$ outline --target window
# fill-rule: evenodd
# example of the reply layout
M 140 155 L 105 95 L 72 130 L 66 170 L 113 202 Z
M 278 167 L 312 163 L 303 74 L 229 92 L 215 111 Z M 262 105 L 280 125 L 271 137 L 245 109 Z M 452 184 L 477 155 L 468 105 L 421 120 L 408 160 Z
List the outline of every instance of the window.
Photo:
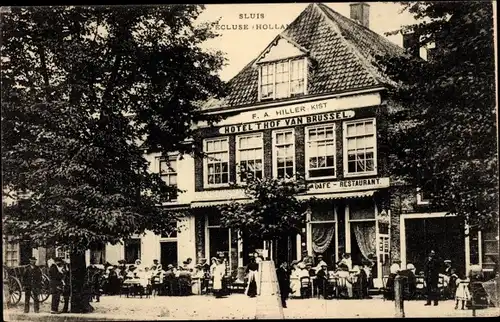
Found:
M 311 212 L 308 214 L 309 224 L 309 231 L 308 235 L 310 239 L 310 251 L 316 258 L 319 254 L 323 256 L 323 260 L 327 263 L 329 267 L 333 267 L 337 261 L 336 245 L 337 233 L 336 217 L 337 215 L 333 205 L 329 204 L 323 205 L 319 204 L 313 208 Z
M 236 139 L 237 150 L 236 155 L 236 161 L 238 165 L 238 169 L 239 173 L 238 178 L 238 182 L 245 182 L 247 178 L 253 177 L 261 179 L 263 176 L 263 141 L 262 132 L 257 134 L 238 136 Z
M 273 98 L 274 96 L 274 64 L 269 64 L 267 65 L 263 65 L 261 68 L 261 99 Z
M 69 249 L 66 249 L 66 250 L 62 247 L 57 247 L 55 250 L 55 256 L 64 259 L 65 261 L 69 261 L 70 259 L 70 253 Z
M 105 244 L 103 243 L 95 243 L 90 246 L 90 263 L 93 264 L 104 264 L 106 263 L 105 254 Z
M 305 58 L 300 58 L 298 59 L 288 60 L 265 64 L 261 66 L 260 73 L 260 100 L 271 99 L 276 99 L 289 97 L 297 95 L 305 94 L 306 90 L 305 63 Z
M 290 129 L 286 130 L 277 131 L 273 132 L 273 172 L 275 177 L 280 178 L 293 177 L 295 172 L 295 144 L 294 129 Z
M 229 150 L 228 137 L 223 138 L 204 140 L 204 152 L 208 155 L 205 159 L 205 185 L 211 186 L 222 185 L 227 185 L 229 182 Z
M 19 243 L 15 242 L 16 243 L 11 242 L 12 238 L 8 237 L 7 241 L 5 244 L 5 265 L 8 267 L 14 267 L 19 266 Z
M 421 188 L 417 188 L 417 204 L 420 205 L 425 205 L 429 204 L 429 199 L 427 195 Z
M 376 158 L 376 140 L 375 119 L 369 119 L 367 120 L 349 122 L 344 122 L 344 172 L 346 176 L 364 175 L 377 173 Z
M 177 188 L 177 175 L 178 175 L 177 171 L 178 161 L 177 157 L 172 156 L 167 159 L 161 158 L 159 160 L 159 172 L 162 179 L 169 186 Z M 167 200 L 172 201 L 177 200 L 177 191 L 173 191 Z
M 131 263 L 135 263 L 136 260 L 141 258 L 141 239 L 139 238 L 132 238 L 130 239 L 125 241 L 125 247 L 124 245 L 125 255 L 125 259 L 126 263 L 130 264 Z
M 336 176 L 335 169 L 335 124 L 327 125 L 311 127 L 306 128 L 306 178 L 332 178 Z
M 346 228 L 350 232 L 345 234 L 349 240 L 349 248 L 353 265 L 361 265 L 365 259 L 366 260 L 376 258 L 377 250 L 377 235 L 376 228 L 375 205 L 373 201 L 369 198 L 365 198 L 349 203 L 347 216 L 348 222 Z M 372 273 L 374 278 L 378 278 L 377 266 L 375 265 Z

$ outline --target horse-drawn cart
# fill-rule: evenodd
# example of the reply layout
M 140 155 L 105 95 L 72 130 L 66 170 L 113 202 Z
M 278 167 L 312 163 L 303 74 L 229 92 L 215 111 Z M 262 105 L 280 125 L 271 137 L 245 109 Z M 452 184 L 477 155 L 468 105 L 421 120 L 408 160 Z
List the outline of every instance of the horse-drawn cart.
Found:
M 23 276 L 27 265 L 23 266 L 13 267 L 4 267 L 4 285 L 6 285 L 8 290 L 8 294 L 5 294 L 8 305 L 15 305 L 19 303 L 21 299 L 24 288 L 23 281 Z M 39 295 L 39 301 L 43 302 L 47 300 L 50 294 L 49 285 L 49 278 L 46 273 L 46 268 L 42 268 L 43 275 L 42 276 L 42 286 Z M 32 293 L 32 297 L 34 296 Z

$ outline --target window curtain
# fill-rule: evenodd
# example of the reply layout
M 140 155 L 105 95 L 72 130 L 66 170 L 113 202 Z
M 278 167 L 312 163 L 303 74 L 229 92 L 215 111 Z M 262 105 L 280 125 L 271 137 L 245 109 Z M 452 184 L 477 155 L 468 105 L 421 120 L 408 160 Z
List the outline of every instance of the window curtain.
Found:
M 335 227 L 334 224 L 312 224 L 312 248 L 315 253 L 323 253 L 327 250 L 331 243 L 333 239 L 335 231 Z
M 365 259 L 369 259 L 369 254 L 376 255 L 376 228 L 374 222 L 351 222 L 358 246 L 362 254 Z

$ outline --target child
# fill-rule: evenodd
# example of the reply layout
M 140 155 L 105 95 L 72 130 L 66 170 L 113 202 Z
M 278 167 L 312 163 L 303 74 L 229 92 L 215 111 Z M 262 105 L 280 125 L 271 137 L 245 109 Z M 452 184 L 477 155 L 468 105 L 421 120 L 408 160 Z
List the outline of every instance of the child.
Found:
M 457 277 L 456 282 L 457 287 L 455 293 L 455 299 L 456 303 L 455 305 L 455 309 L 459 309 L 458 308 L 459 301 L 461 301 L 461 309 L 464 310 L 465 305 L 467 301 L 471 298 L 469 290 L 469 279 L 462 279 L 458 278 Z

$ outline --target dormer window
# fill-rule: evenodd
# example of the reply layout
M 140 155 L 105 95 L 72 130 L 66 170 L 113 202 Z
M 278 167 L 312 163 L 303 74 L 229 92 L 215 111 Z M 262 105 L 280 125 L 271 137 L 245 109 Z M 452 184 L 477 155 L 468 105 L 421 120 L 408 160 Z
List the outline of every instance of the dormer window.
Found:
M 262 64 L 260 67 L 260 99 L 263 100 L 287 98 L 305 94 L 306 84 L 306 58 L 302 57 L 300 58 L 283 60 L 279 61 Z

